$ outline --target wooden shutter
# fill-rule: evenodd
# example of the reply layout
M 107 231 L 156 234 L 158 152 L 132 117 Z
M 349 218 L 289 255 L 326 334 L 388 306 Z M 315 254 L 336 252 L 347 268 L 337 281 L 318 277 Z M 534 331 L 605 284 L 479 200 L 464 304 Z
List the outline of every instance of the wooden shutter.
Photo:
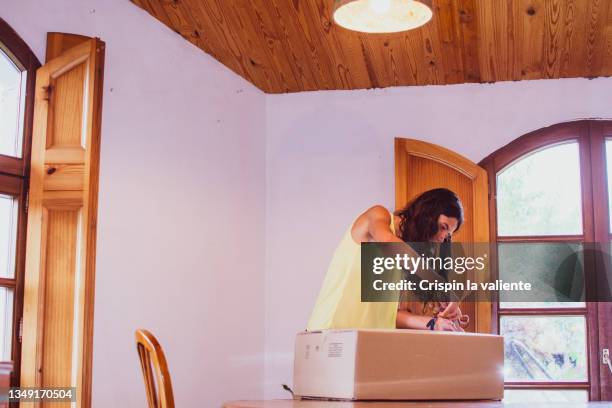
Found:
M 90 406 L 93 306 L 98 179 L 104 43 L 98 39 L 54 33 L 48 35 L 47 62 L 37 72 L 36 82 L 30 182 L 25 275 L 21 387 L 77 387 L 77 407 Z M 54 403 L 54 407 L 71 405 Z
M 462 156 L 443 147 L 418 140 L 395 138 L 395 151 L 396 209 L 402 208 L 411 200 L 423 192 L 435 188 L 447 188 L 455 192 L 462 201 L 465 212 L 465 221 L 457 234 L 453 235 L 453 241 L 470 243 L 475 242 L 489 242 L 488 193 L 487 174 L 484 169 Z M 491 302 L 466 303 L 461 304 L 462 311 L 472 317 L 468 330 L 484 333 L 491 333 Z

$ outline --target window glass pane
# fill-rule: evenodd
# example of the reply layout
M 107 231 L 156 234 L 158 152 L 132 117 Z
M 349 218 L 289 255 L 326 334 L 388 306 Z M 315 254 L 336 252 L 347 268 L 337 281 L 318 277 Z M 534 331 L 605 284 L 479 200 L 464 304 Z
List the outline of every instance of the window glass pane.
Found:
M 0 195 L 0 277 L 7 278 L 12 278 L 15 276 L 16 236 L 18 211 L 17 213 L 18 200 L 10 196 Z
M 564 402 L 569 403 L 584 402 L 588 401 L 588 390 L 527 390 L 513 389 L 511 390 L 505 390 L 503 401 L 504 403 L 525 402 L 532 402 L 536 403 L 547 402 Z
M 0 154 L 11 156 L 21 157 L 21 150 L 23 115 L 23 111 L 25 100 L 21 95 L 25 95 L 24 89 L 25 83 L 25 75 L 19 70 L 8 56 L 0 49 Z
M 521 159 L 500 172 L 497 177 L 498 236 L 560 235 L 577 235 L 582 234 L 581 194 L 578 143 L 572 142 L 543 149 Z
M 521 292 L 500 291 L 500 308 L 534 308 L 585 307 L 584 297 L 583 246 L 577 243 L 554 242 L 556 243 L 498 243 L 499 276 L 503 281 L 510 282 L 524 281 L 532 283 L 532 290 Z
M 500 334 L 504 336 L 505 354 L 504 370 L 506 382 L 557 381 L 587 381 L 586 325 L 584 316 L 501 316 L 500 321 Z
M 13 290 L 4 287 L 0 287 L 0 358 L 3 361 L 11 361 L 12 334 L 13 306 Z

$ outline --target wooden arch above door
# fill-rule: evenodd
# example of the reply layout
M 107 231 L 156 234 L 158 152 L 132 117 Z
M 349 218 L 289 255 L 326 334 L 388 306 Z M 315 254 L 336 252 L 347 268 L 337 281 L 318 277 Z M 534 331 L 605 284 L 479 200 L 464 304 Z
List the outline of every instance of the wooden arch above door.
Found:
M 464 222 L 460 229 L 453 237 L 454 242 L 489 242 L 488 190 L 487 172 L 476 164 L 459 154 L 440 146 L 419 140 L 395 138 L 395 155 L 396 209 L 402 208 L 409 202 L 420 194 L 428 190 L 436 188 L 447 188 L 455 192 L 463 203 L 465 213 Z M 468 304 L 462 304 L 462 310 L 473 317 L 468 330 L 484 333 L 490 333 L 492 310 L 490 302 L 479 302 Z
M 411 200 L 423 192 L 435 188 L 443 187 L 454 191 L 462 201 L 465 212 L 465 222 L 453 240 L 460 242 L 489 242 L 488 198 L 487 171 L 463 156 L 446 148 L 420 140 L 395 138 L 395 148 L 396 208 L 402 208 Z

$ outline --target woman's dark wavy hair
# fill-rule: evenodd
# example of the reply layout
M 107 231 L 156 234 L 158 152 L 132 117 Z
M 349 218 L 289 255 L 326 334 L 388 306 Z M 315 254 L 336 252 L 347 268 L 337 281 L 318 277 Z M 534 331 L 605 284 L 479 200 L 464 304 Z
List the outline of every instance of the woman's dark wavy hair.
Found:
M 458 222 L 456 231 L 458 231 L 464 220 L 464 213 L 462 204 L 459 198 L 453 191 L 443 188 L 438 188 L 424 192 L 409 203 L 402 209 L 394 213 L 400 217 L 399 229 L 401 234 L 400 238 L 405 242 L 428 242 L 438 231 L 438 219 L 440 215 L 457 218 Z M 449 238 L 446 242 L 450 242 Z
M 440 215 L 457 218 L 457 232 L 464 221 L 464 211 L 461 201 L 453 191 L 443 188 L 439 188 L 424 192 L 394 214 L 400 217 L 399 231 L 401 239 L 412 246 L 414 250 L 421 254 L 432 254 L 437 244 L 428 242 L 439 230 L 438 220 Z M 417 291 L 412 294 L 425 303 L 433 301 L 448 301 L 447 295 L 436 291 Z M 444 259 L 451 256 L 451 240 L 448 236 L 440 247 L 440 257 Z M 437 271 L 444 280 L 448 280 L 449 271 L 444 269 Z

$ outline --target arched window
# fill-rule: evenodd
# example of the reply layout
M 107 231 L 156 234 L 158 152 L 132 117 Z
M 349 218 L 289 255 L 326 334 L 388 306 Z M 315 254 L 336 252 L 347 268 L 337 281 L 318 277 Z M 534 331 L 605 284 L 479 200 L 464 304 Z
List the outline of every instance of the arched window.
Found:
M 35 77 L 36 70 L 41 64 L 26 44 L 8 24 L 0 19 L 0 361 L 13 361 L 12 386 L 19 384 L 21 342 L 19 329 L 22 316 L 27 204 L 27 191 L 29 172 Z
M 611 242 L 609 184 L 612 167 L 612 157 L 606 162 L 606 154 L 612 154 L 612 121 L 577 121 L 553 126 L 527 134 L 492 154 L 479 163 L 489 171 L 491 242 L 497 242 L 496 271 L 501 280 L 511 274 L 523 274 L 531 280 L 545 281 L 569 276 L 572 284 L 566 293 L 561 293 L 551 284 L 551 293 L 538 294 L 537 302 L 510 302 L 501 297 L 494 310 L 498 333 L 505 336 L 505 376 L 508 400 L 514 399 L 540 401 L 553 400 L 572 401 L 599 400 L 603 396 L 600 382 L 599 341 L 609 329 L 611 315 L 606 305 L 574 298 L 570 292 L 576 288 L 583 294 L 596 289 L 594 275 L 601 273 L 582 249 L 594 244 Z

